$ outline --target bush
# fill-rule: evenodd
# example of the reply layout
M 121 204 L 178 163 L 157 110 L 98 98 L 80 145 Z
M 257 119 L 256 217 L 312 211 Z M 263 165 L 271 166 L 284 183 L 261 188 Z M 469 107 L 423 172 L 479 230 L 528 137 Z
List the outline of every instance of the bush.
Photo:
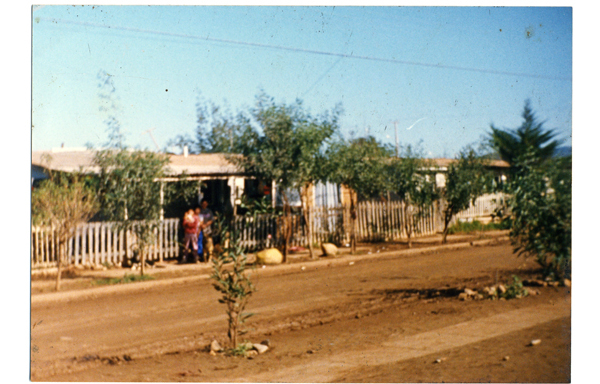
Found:
M 538 164 L 535 157 L 529 155 L 520 159 L 516 167 L 515 177 L 511 183 L 513 194 L 511 201 L 512 222 L 511 237 L 514 247 L 514 252 L 527 257 L 533 257 L 542 268 L 544 277 L 558 281 L 571 278 L 571 198 L 572 194 L 571 185 L 571 166 L 570 159 L 560 159 L 542 166 Z
M 213 273 L 210 277 L 214 280 L 213 286 L 222 295 L 218 302 L 226 305 L 226 312 L 228 316 L 228 336 L 230 341 L 232 354 L 237 354 L 236 350 L 246 351 L 236 343 L 238 336 L 247 333 L 242 327 L 245 321 L 254 314 L 244 312 L 246 306 L 250 297 L 256 289 L 246 273 L 247 265 L 247 257 L 240 244 L 238 234 L 227 227 L 221 219 L 216 221 L 215 229 L 222 239 L 223 252 L 216 255 L 213 259 Z
M 529 294 L 528 290 L 524 288 L 522 282 L 518 276 L 514 275 L 512 277 L 513 281 L 509 284 L 508 284 L 506 288 L 506 292 L 505 292 L 499 296 L 506 299 L 522 298 Z
M 140 281 L 152 280 L 155 278 L 147 275 L 138 275 L 126 274 L 121 278 L 111 278 L 95 280 L 94 279 L 93 284 L 98 285 L 106 285 L 125 284 Z
M 498 223 L 491 222 L 485 225 L 479 221 L 476 220 L 471 222 L 463 222 L 459 221 L 458 223 L 452 226 L 448 230 L 448 234 L 467 233 L 471 233 L 481 231 L 499 230 L 510 229 L 510 220 L 503 220 L 502 222 Z

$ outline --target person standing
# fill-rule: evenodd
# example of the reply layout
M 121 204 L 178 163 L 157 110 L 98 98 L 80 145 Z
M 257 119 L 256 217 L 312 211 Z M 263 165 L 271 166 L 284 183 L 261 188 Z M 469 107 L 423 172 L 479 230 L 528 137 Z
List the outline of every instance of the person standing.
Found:
M 190 256 L 194 257 L 194 260 L 197 256 L 198 244 L 198 238 L 199 218 L 195 214 L 193 209 L 189 209 L 184 216 L 183 220 L 184 238 L 184 253 L 183 262 L 187 261 Z
M 203 252 L 205 256 L 204 261 L 209 262 L 213 254 L 214 244 L 213 245 L 212 230 L 211 225 L 214 220 L 214 215 L 212 211 L 208 206 L 208 201 L 202 200 L 200 208 L 200 216 L 202 217 L 203 223 L 201 227 L 203 234 Z
M 195 215 L 198 219 L 198 225 L 197 232 L 198 236 L 197 241 L 198 247 L 196 256 L 196 260 L 204 260 L 203 249 L 204 249 L 203 244 L 203 229 L 202 231 L 203 223 L 204 219 L 200 212 L 200 207 L 196 207 L 194 211 Z

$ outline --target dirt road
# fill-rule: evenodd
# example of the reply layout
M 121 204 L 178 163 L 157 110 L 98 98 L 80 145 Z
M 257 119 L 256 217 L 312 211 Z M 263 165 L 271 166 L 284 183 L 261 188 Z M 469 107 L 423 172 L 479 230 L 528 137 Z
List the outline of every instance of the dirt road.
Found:
M 454 381 L 466 381 L 470 377 L 488 377 L 494 370 L 484 364 L 469 374 L 459 362 L 482 363 L 474 356 L 464 356 L 464 350 L 494 340 L 494 363 L 509 367 L 488 380 L 502 382 L 509 372 L 519 381 L 568 381 L 570 348 L 570 294 L 566 288 L 541 288 L 541 294 L 510 301 L 459 301 L 455 294 L 466 287 L 475 289 L 508 279 L 513 273 L 525 278 L 535 272 L 535 265 L 513 255 L 510 246 L 505 245 L 476 247 L 438 253 L 389 255 L 382 258 L 351 258 L 256 270 L 254 277 L 258 290 L 252 298 L 248 310 L 256 314 L 247 324 L 251 330 L 247 338 L 255 342 L 269 337 L 273 348 L 253 360 L 209 355 L 203 348 L 214 338 L 224 343 L 226 336 L 225 315 L 209 280 L 201 277 L 176 280 L 133 290 L 113 290 L 93 297 L 72 295 L 60 300 L 32 300 L 32 379 L 48 381 L 336 381 L 433 381 L 429 375 L 437 370 L 447 375 L 455 374 Z M 425 358 L 430 363 L 439 358 L 442 362 L 425 371 L 418 365 L 400 369 L 399 365 Z M 525 346 L 538 333 L 546 336 L 542 344 L 533 348 Z M 537 352 L 530 362 L 521 358 Z M 455 364 L 454 373 L 442 370 Z

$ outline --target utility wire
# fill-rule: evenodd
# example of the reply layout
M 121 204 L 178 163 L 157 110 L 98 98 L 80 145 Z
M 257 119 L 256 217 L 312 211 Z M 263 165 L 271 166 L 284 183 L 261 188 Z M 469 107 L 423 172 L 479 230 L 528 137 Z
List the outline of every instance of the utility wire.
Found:
M 117 30 L 167 36 L 222 43 L 288 51 L 295 52 L 338 57 L 343 58 L 383 62 L 442 69 L 448 69 L 489 74 L 554 80 L 563 81 L 572 81 L 571 77 L 562 77 L 542 75 L 526 73 L 521 73 L 474 68 L 440 64 L 434 64 L 386 58 L 338 53 L 289 47 L 233 40 L 190 35 L 127 27 L 113 26 L 88 22 L 81 22 L 51 18 L 46 18 L 40 17 L 35 20 L 40 20 L 53 22 Z

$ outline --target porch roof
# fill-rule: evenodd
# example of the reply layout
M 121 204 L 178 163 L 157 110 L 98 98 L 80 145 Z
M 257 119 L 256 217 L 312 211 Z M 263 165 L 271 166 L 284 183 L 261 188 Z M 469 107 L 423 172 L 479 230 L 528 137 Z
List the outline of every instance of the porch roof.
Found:
M 167 172 L 168 176 L 177 176 L 185 173 L 190 176 L 226 176 L 243 175 L 243 170 L 228 160 L 224 154 L 220 153 L 209 153 L 211 154 L 183 155 L 169 155 L 169 162 Z M 72 172 L 81 171 L 87 173 L 98 173 L 100 169 L 92 163 L 96 151 L 83 149 L 58 149 L 47 151 L 32 151 L 32 165 L 38 166 L 56 171 L 67 172 Z M 44 159 L 45 155 L 49 155 L 51 158 L 50 164 Z

